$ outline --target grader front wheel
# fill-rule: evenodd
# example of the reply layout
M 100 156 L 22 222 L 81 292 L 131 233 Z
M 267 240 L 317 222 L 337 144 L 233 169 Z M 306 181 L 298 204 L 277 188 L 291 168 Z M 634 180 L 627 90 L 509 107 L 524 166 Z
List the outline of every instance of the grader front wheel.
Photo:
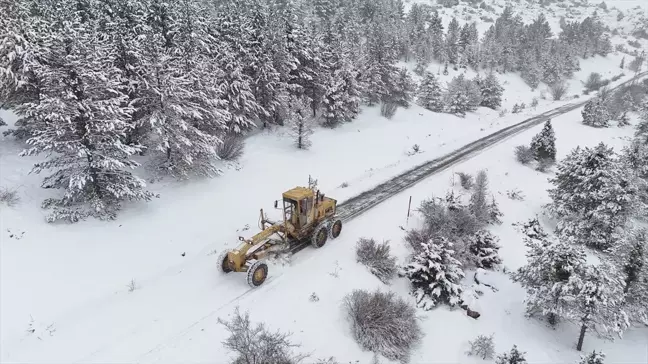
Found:
M 337 238 L 340 234 L 342 229 L 342 221 L 338 219 L 332 224 L 331 224 L 329 232 L 330 237 L 333 239 Z
M 247 281 L 250 286 L 254 288 L 259 286 L 264 283 L 267 277 L 268 273 L 268 266 L 264 263 L 260 261 L 257 261 L 251 265 L 247 272 Z
M 228 257 L 228 251 L 226 250 L 222 252 L 221 252 L 219 256 L 217 261 L 219 264 L 220 271 L 223 273 L 228 273 L 232 272 L 232 270 L 229 264 Z

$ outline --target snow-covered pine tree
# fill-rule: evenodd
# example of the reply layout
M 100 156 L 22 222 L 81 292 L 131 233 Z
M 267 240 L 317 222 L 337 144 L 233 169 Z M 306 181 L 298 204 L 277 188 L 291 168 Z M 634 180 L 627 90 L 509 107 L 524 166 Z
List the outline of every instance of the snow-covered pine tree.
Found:
M 468 243 L 468 249 L 472 256 L 475 262 L 475 264 L 478 268 L 491 269 L 502 262 L 501 258 L 499 257 L 498 252 L 500 247 L 498 243 L 499 242 L 499 238 L 490 233 L 488 230 L 479 230 L 476 234 L 472 235 Z
M 477 174 L 472 194 L 470 198 L 469 209 L 481 224 L 487 224 L 491 222 L 490 209 L 487 199 L 488 187 L 488 178 L 485 171 L 481 169 Z
M 310 107 L 309 103 L 306 99 L 302 98 L 293 97 L 290 102 L 288 125 L 290 128 L 290 132 L 295 146 L 299 149 L 309 149 L 312 144 L 310 138 L 314 131 L 314 121 L 309 111 Z
M 514 281 L 519 283 L 527 292 L 526 306 L 527 316 L 534 316 L 539 315 L 547 318 L 550 324 L 554 325 L 559 318 L 570 320 L 575 318 L 570 310 L 570 298 L 567 294 L 566 289 L 573 274 L 578 274 L 583 268 L 586 256 L 582 247 L 562 242 L 551 242 L 545 239 L 541 240 L 525 237 L 525 244 L 528 248 L 527 255 L 527 263 L 516 271 L 512 277 Z
M 456 115 L 461 117 L 465 117 L 466 113 L 470 110 L 470 101 L 468 95 L 462 90 L 458 90 L 451 94 L 447 94 L 445 98 L 445 102 L 447 105 L 447 109 L 448 113 Z
M 481 81 L 479 85 L 482 99 L 480 106 L 487 107 L 495 110 L 501 106 L 502 98 L 503 93 L 504 89 L 500 84 L 493 72 L 490 72 L 486 78 Z
M 501 217 L 503 217 L 503 214 L 500 209 L 499 206 L 496 201 L 494 196 L 491 196 L 491 201 L 488 206 L 489 216 L 489 223 L 492 224 L 502 224 Z
M 477 109 L 481 103 L 482 99 L 481 92 L 476 81 L 465 79 L 464 73 L 461 75 L 454 77 L 448 85 L 447 91 L 445 94 L 445 101 L 449 108 L 451 113 L 455 114 L 464 115 L 468 111 L 473 111 Z M 457 112 L 453 112 L 454 109 Z
M 545 124 L 541 132 L 533 137 L 531 143 L 530 147 L 533 153 L 534 157 L 537 161 L 548 160 L 554 162 L 556 161 L 555 134 L 551 123 L 551 119 L 548 119 Z
M 576 148 L 559 164 L 557 173 L 554 178 L 549 180 L 555 187 L 547 191 L 552 201 L 547 207 L 549 212 L 559 219 L 556 230 L 563 238 L 599 249 L 606 249 L 615 244 L 618 229 L 623 229 L 635 206 L 637 192 L 636 187 L 631 181 L 632 177 L 625 172 L 613 150 L 602 143 L 593 148 Z
M 629 325 L 627 316 L 623 309 L 623 284 L 614 277 L 614 269 L 606 264 L 585 266 L 581 273 L 571 276 L 565 290 L 569 298 L 569 307 L 570 315 L 580 321 L 581 327 L 576 349 L 581 351 L 587 329 L 591 329 L 607 338 L 612 339 L 614 334 L 620 335 Z
M 547 240 L 549 236 L 542 227 L 537 217 L 532 219 L 521 225 L 520 231 L 529 239 L 537 243 L 541 243 Z
M 328 127 L 335 127 L 343 122 L 349 122 L 356 117 L 359 112 L 362 91 L 361 87 L 356 79 L 358 72 L 354 70 L 351 64 L 346 58 L 343 57 L 338 60 L 339 64 L 332 67 L 334 70 L 330 76 L 323 104 L 324 125 Z
M 391 93 L 391 97 L 389 97 L 389 101 L 401 107 L 408 108 L 414 97 L 417 88 L 417 84 L 415 82 L 412 78 L 409 72 L 404 68 L 398 69 L 395 79 L 394 88 Z
M 496 358 L 495 364 L 527 364 L 525 357 L 525 352 L 518 351 L 517 345 L 514 345 L 509 353 L 504 353 L 500 355 Z
M 460 282 L 465 276 L 460 262 L 454 257 L 455 253 L 450 242 L 445 238 L 439 238 L 421 243 L 421 248 L 404 269 L 404 275 L 409 279 L 412 289 L 412 293 L 416 299 L 418 307 L 429 310 L 442 303 L 454 306 L 460 303 L 463 290 Z
M 446 49 L 447 59 L 450 64 L 457 65 L 460 57 L 459 41 L 460 33 L 460 27 L 459 23 L 454 16 L 448 26 L 448 31 L 446 37 Z
M 587 102 L 584 107 L 581 113 L 583 120 L 583 124 L 590 126 L 597 127 L 609 127 L 611 118 L 610 114 L 603 100 L 599 97 L 595 97 Z
M 31 101 L 26 105 L 39 126 L 27 141 L 29 148 L 23 151 L 20 155 L 48 154 L 48 159 L 35 165 L 33 171 L 37 173 L 51 169 L 55 172 L 43 180 L 42 187 L 47 188 L 64 189 L 63 198 L 51 198 L 44 201 L 42 206 L 53 210 L 47 217 L 48 223 L 60 220 L 75 222 L 90 216 L 102 219 L 114 219 L 124 200 L 149 200 L 154 196 L 145 190 L 145 182 L 128 171 L 137 167 L 138 163 L 130 158 L 143 147 L 136 145 L 126 146 L 122 141 L 132 126 L 129 122 L 132 109 L 124 107 L 127 96 L 119 91 L 119 70 L 104 61 L 111 58 L 111 49 L 98 38 L 85 8 L 78 9 L 74 1 L 63 1 L 55 8 L 47 8 L 59 19 L 63 20 L 58 29 L 47 34 L 41 40 L 49 53 L 43 55 L 49 62 L 38 62 L 31 65 L 40 76 L 40 94 L 38 102 Z
M 580 362 L 579 360 L 578 364 L 604 364 L 605 355 L 602 351 L 598 352 L 595 350 L 590 353 L 586 355 L 581 355 Z
M 21 1 L 7 1 L 2 4 L 2 9 L 4 16 L 0 17 L 0 28 L 3 34 L 0 43 L 0 105 L 11 109 L 18 116 L 18 120 L 14 123 L 14 128 L 4 131 L 3 135 L 10 135 L 23 140 L 31 136 L 33 130 L 44 127 L 38 124 L 39 120 L 31 116 L 31 105 L 38 102 L 40 90 L 40 75 L 36 73 L 41 59 L 47 52 L 47 46 L 42 41 L 52 29 L 53 22 L 44 13 L 31 11 L 41 5 L 44 9 L 44 4 L 34 4 L 32 0 L 23 0 Z
M 437 79 L 432 72 L 426 72 L 424 77 L 419 87 L 417 101 L 419 105 L 433 112 L 441 112 L 444 110 L 443 97 L 443 92 Z
M 630 321 L 634 323 L 639 323 L 648 325 L 648 306 L 644 303 L 648 302 L 648 246 L 645 245 L 648 241 L 648 230 L 644 229 L 638 229 L 627 233 L 619 244 L 610 255 L 611 260 L 619 267 L 620 279 L 623 283 L 624 303 L 624 309 L 627 314 Z

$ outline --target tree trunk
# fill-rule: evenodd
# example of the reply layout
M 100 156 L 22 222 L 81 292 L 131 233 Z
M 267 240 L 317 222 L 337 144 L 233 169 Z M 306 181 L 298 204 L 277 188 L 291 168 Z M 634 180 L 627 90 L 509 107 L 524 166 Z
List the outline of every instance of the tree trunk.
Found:
M 587 327 L 586 323 L 583 323 L 581 327 L 581 328 L 577 345 L 576 349 L 581 352 L 583 344 L 585 335 L 587 328 Z

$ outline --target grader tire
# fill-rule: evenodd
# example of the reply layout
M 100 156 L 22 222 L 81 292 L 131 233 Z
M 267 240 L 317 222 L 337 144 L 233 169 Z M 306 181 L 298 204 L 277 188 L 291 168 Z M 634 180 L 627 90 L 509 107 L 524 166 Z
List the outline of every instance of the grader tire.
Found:
M 315 229 L 313 234 L 311 238 L 311 244 L 316 248 L 320 248 L 324 246 L 328 238 L 329 233 L 328 230 L 328 224 L 326 223 L 322 223 Z
M 260 261 L 257 261 L 251 265 L 247 272 L 247 281 L 249 285 L 253 288 L 257 287 L 264 283 L 268 275 L 268 266 L 264 263 Z
M 217 262 L 219 263 L 219 267 L 221 272 L 226 274 L 231 272 L 233 271 L 229 265 L 228 260 L 228 251 L 226 250 L 219 254 Z
M 329 231 L 329 235 L 331 239 L 335 239 L 336 238 L 340 235 L 342 228 L 342 221 L 338 219 L 336 220 L 335 220 L 333 224 L 330 225 Z

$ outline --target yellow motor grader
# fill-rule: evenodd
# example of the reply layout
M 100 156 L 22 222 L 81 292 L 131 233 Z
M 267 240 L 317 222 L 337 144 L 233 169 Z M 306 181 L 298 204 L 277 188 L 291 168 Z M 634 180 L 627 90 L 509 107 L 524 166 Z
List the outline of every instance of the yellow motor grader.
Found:
M 275 208 L 283 210 L 283 221 L 275 222 L 268 220 L 261 208 L 259 226 L 262 231 L 248 239 L 239 236 L 241 243 L 237 248 L 221 253 L 218 262 L 223 273 L 238 272 L 247 272 L 247 282 L 253 288 L 262 285 L 268 275 L 268 266 L 262 260 L 270 254 L 280 254 L 297 250 L 310 243 L 314 248 L 320 248 L 325 245 L 329 237 L 333 239 L 340 235 L 342 227 L 342 221 L 336 217 L 337 201 L 322 194 L 315 186 L 315 182 L 309 181 L 309 187 L 295 187 L 281 194 L 283 207 L 279 207 L 279 200 L 275 201 Z

